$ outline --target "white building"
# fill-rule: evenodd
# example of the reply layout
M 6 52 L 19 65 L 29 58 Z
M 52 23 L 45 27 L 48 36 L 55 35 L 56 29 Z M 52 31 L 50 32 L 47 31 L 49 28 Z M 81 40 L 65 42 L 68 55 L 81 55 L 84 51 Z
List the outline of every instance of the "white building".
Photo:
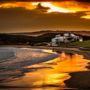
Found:
M 82 42 L 83 40 L 83 38 L 76 35 L 72 33 L 70 35 L 69 33 L 65 33 L 65 35 L 64 33 L 62 37 L 60 34 L 59 34 L 54 37 L 56 38 L 52 38 L 51 43 L 52 46 L 60 46 L 61 43 L 66 43 L 78 41 Z M 69 39 L 70 39 L 70 40 L 69 41 Z
M 69 37 L 69 33 L 64 33 L 65 38 L 66 37 Z
M 55 38 L 52 38 L 51 42 L 52 46 L 57 46 L 61 44 L 59 43 L 64 43 L 65 39 L 65 37 L 60 35 L 61 34 L 57 35 L 56 34 Z

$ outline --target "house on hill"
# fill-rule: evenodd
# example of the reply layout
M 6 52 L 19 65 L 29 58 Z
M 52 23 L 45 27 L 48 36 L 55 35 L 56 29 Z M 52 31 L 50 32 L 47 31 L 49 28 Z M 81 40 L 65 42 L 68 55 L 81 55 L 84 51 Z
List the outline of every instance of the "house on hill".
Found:
M 83 40 L 83 38 L 79 36 L 72 33 L 65 33 L 62 35 L 59 34 L 57 35 L 53 38 L 52 38 L 51 42 L 51 46 L 60 46 L 61 43 L 65 43 L 76 42 L 77 41 L 82 42 Z

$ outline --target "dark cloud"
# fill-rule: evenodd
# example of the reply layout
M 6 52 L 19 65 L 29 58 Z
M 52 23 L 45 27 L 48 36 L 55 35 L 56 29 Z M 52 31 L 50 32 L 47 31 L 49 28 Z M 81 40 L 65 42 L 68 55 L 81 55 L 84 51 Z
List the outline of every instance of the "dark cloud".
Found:
M 84 12 L 80 12 L 75 14 L 69 13 L 54 13 L 44 14 L 43 12 L 39 12 L 37 9 L 33 10 L 28 10 L 21 8 L 11 8 L 7 9 L 3 8 L 3 10 L 1 7 L 0 12 L 0 32 L 18 32 L 18 31 L 20 32 L 25 31 L 23 32 L 28 31 L 36 30 L 51 29 L 55 29 L 53 30 L 59 29 L 63 29 L 67 28 L 67 30 L 69 29 L 74 30 L 72 29 L 81 30 L 79 29 L 84 30 L 90 30 L 90 20 L 85 20 L 80 18 L 81 15 L 85 13 Z
M 0 2 L 4 2 L 15 1 L 26 1 L 24 2 L 32 1 L 30 2 L 39 1 L 72 1 L 74 0 L 0 0 Z M 75 0 L 75 1 L 86 2 L 90 2 L 90 0 Z
M 86 2 L 90 2 L 90 0 L 77 0 L 75 1 Z

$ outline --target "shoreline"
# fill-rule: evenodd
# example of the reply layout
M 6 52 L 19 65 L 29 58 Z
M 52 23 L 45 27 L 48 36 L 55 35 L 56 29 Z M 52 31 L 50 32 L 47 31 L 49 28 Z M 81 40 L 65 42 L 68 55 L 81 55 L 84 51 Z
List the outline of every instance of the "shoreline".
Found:
M 90 59 L 90 51 L 81 50 L 77 48 L 72 48 L 60 47 L 56 47 L 42 46 L 37 46 L 23 45 L 0 45 L 0 47 L 11 47 L 24 48 L 28 48 L 39 49 L 43 49 L 52 50 L 54 52 L 60 53 L 65 52 L 67 54 L 75 54 L 84 55 L 85 60 L 86 59 Z
M 90 80 L 89 81 L 90 75 L 90 71 L 82 71 L 78 72 L 72 72 L 68 74 L 72 77 L 64 82 L 66 83 L 66 84 L 68 88 L 76 88 L 81 89 L 86 88 L 86 89 L 90 88 L 90 84 L 89 86 Z M 84 57 L 90 59 L 90 52 L 88 51 L 84 51 L 80 50 L 77 48 L 69 48 L 55 47 L 32 47 L 28 46 L 30 47 L 24 46 L 25 47 L 21 46 L 12 46 L 14 45 L 10 46 L 9 44 L 9 47 L 26 48 L 41 49 L 47 49 L 52 50 L 58 53 L 66 52 L 66 54 L 72 54 L 70 53 L 74 54 L 75 54 L 75 53 L 84 55 Z M 11 75 L 10 72 L 5 72 L 0 75 L 2 76 L 2 78 L 7 79 L 3 81 L 4 82 L 5 82 L 9 81 L 9 79 L 6 78 L 9 77 L 9 73 L 10 74 L 10 78 L 11 76 L 12 78 L 13 76 L 18 78 L 24 76 L 26 72 L 31 71 L 28 69 L 26 69 L 21 66 L 19 68 L 15 68 L 14 67 L 14 63 L 13 66 L 11 64 L 10 67 L 13 67 L 13 69 L 12 68 L 9 68 L 9 67 L 5 70 L 10 71 L 11 71 Z M 14 70 L 18 70 L 18 69 L 21 71 L 14 71 L 14 72 L 13 74 L 13 70 L 14 68 Z M 13 80 L 11 79 L 10 80 L 13 81 L 14 80 L 16 79 L 13 78 Z M 23 65 L 21 63 L 18 64 Z M 5 78 L 6 73 L 7 75 Z M 23 63 L 25 64 L 24 61 Z M 5 47 L 4 45 L 3 47 Z M 17 65 L 16 63 L 15 65 Z M 32 68 L 31 70 L 33 70 Z M 27 65 L 27 62 L 26 63 Z M 23 73 L 20 73 L 21 72 Z M 3 77 L 2 75 L 3 74 Z M 83 81 L 85 82 L 82 82 Z

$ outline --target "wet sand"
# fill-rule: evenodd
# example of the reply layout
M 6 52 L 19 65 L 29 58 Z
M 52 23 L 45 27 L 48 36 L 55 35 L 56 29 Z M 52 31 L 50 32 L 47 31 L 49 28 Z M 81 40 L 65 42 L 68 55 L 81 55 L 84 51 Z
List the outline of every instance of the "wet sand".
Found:
M 68 87 L 81 89 L 86 90 L 90 90 L 90 71 L 84 71 L 80 72 L 76 72 L 70 73 L 71 78 L 70 79 L 65 81 L 65 82 Z
M 2 47 L 4 48 L 0 48 L 0 57 L 1 55 L 0 64 L 0 82 L 7 82 L 15 80 L 20 77 L 24 76 L 26 72 L 36 71 L 35 70 L 35 68 L 25 69 L 26 66 L 30 66 L 31 65 L 40 63 L 45 62 L 54 58 L 58 57 L 58 54 L 54 53 L 44 52 L 46 51 L 38 49 L 24 48 L 12 48 Z M 43 66 L 42 68 L 44 68 Z
M 37 46 L 23 45 L 0 45 L 0 47 L 10 47 L 23 48 L 29 48 L 36 49 L 40 49 L 53 50 L 53 51 L 61 53 L 64 52 L 68 54 L 77 54 L 75 53 L 82 55 L 84 55 L 84 58 L 89 59 L 90 59 L 90 51 L 87 51 L 81 50 L 78 48 L 67 48 L 61 47 L 57 47 L 43 46 Z
M 13 82 L 16 81 L 18 81 L 18 79 L 24 77 L 24 79 L 18 82 L 17 84 L 20 82 L 22 84 L 20 85 L 24 85 L 21 82 L 25 82 L 25 79 L 27 83 L 28 85 L 28 81 L 30 84 L 33 83 L 35 82 L 32 82 L 32 79 L 39 80 L 36 78 L 40 78 L 42 80 L 45 80 L 45 82 L 43 83 L 47 83 L 47 78 L 51 80 L 53 80 L 48 82 L 48 83 L 52 83 L 50 85 L 46 85 L 42 87 L 37 87 L 35 85 L 34 89 L 33 87 L 29 90 L 35 90 L 35 87 L 36 87 L 36 90 L 42 90 L 43 87 L 46 90 L 62 90 L 69 89 L 67 90 L 73 89 L 73 90 L 77 88 L 78 89 L 90 89 L 90 73 L 89 69 L 90 65 L 89 59 L 90 61 L 89 55 L 90 53 L 86 51 L 79 51 L 76 49 L 73 50 L 69 48 L 70 49 L 63 49 L 63 50 L 59 48 L 58 50 L 62 52 L 65 52 L 66 50 L 67 56 L 66 58 L 64 54 L 63 55 L 59 57 L 63 57 L 60 60 L 60 58 L 55 60 L 51 59 L 54 57 L 48 56 L 52 58 L 45 59 L 47 56 L 40 57 L 40 60 L 45 61 L 43 62 L 50 60 L 51 62 L 42 63 L 34 66 L 32 67 L 28 67 L 26 66 L 32 65 L 29 59 L 32 58 L 28 55 L 30 55 L 31 51 L 25 50 L 24 53 L 22 49 L 20 53 L 19 51 L 18 54 L 19 59 L 13 59 L 16 61 L 12 61 L 14 63 L 11 63 L 11 61 L 8 62 L 3 62 L 3 64 L 0 63 L 0 75 L 1 81 L 0 85 L 2 86 L 2 88 L 8 85 L 10 86 L 6 87 L 9 90 L 11 88 L 16 88 L 16 86 L 12 86 L 17 83 Z M 82 56 L 75 55 L 73 54 L 77 53 L 85 56 L 86 54 L 86 57 L 82 58 Z M 27 58 L 23 58 L 23 57 L 27 52 L 27 56 L 24 56 Z M 17 86 L 18 90 L 22 90 L 21 87 L 19 89 Z M 45 79 L 44 76 L 44 74 L 46 78 L 47 76 L 46 81 Z M 38 83 L 36 84 L 42 84 L 42 82 Z M 56 82 L 59 82 L 59 84 L 54 83 Z M 29 79 L 26 79 L 28 76 L 29 76 Z M 7 82 L 6 84 L 1 84 L 3 83 L 4 83 Z M 22 87 L 24 88 L 28 87 L 27 86 L 26 84 L 26 87 Z M 12 82 L 8 84 L 7 84 L 8 82 Z M 64 85 L 64 82 L 66 86 L 62 86 Z M 25 89 L 23 90 L 27 90 L 29 89 Z M 35 50 L 34 54 L 36 52 Z M 41 53 L 37 54 L 40 55 L 40 54 Z M 72 55 L 69 54 L 73 53 L 72 54 Z M 32 56 L 35 57 L 35 56 L 36 55 Z M 36 56 L 35 60 L 37 58 Z M 19 68 L 18 66 L 19 64 Z M 2 67 L 3 65 L 3 69 Z M 85 53 L 86 52 L 88 53 Z M 20 54 L 21 53 L 23 54 Z M 31 80 L 31 83 L 30 82 Z M 52 85 L 53 84 L 55 85 Z

